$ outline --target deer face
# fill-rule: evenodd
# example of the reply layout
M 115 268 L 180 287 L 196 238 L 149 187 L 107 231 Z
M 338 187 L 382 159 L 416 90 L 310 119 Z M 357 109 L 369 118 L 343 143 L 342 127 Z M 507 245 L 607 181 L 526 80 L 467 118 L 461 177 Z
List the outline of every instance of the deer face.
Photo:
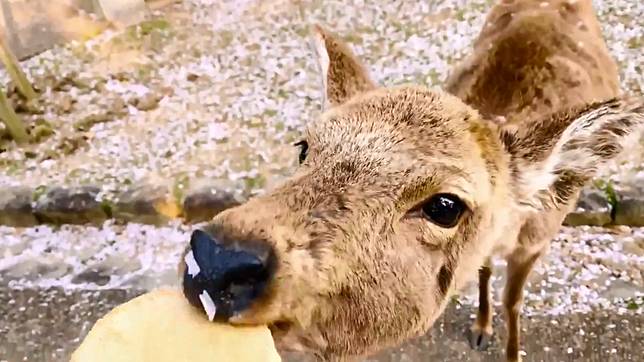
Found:
M 475 113 L 451 96 L 421 88 L 403 87 L 371 91 L 326 113 L 309 127 L 302 144 L 301 166 L 295 175 L 280 187 L 243 205 L 219 214 L 206 231 L 215 243 L 256 254 L 268 270 L 266 284 L 250 306 L 230 310 L 228 321 L 235 323 L 278 323 L 274 331 L 277 338 L 281 333 L 277 327 L 291 328 L 287 345 L 335 354 L 361 354 L 376 346 L 388 345 L 425 331 L 439 314 L 458 279 L 461 263 L 476 264 L 491 246 L 484 241 L 499 225 L 494 225 L 494 205 L 508 196 L 499 190 L 502 155 L 499 144 L 486 143 L 483 126 Z M 497 159 L 483 157 L 482 148 L 486 148 Z
M 570 141 L 594 143 L 591 133 L 574 127 L 574 117 L 562 116 L 549 131 L 555 141 L 545 141 L 546 135 L 503 133 L 454 96 L 420 87 L 377 88 L 345 46 L 319 28 L 316 43 L 323 73 L 326 102 L 330 106 L 320 119 L 310 124 L 299 145 L 301 165 L 295 174 L 275 190 L 220 213 L 204 231 L 195 232 L 186 255 L 197 260 L 189 262 L 184 274 L 184 293 L 194 305 L 201 305 L 205 290 L 216 308 L 215 317 L 234 324 L 269 324 L 277 343 L 282 349 L 310 351 L 326 358 L 364 355 L 425 332 L 442 311 L 452 291 L 475 275 L 484 258 L 490 254 L 501 234 L 517 232 L 515 224 L 521 212 L 537 212 L 551 199 L 563 202 L 573 188 L 588 176 L 585 167 L 565 168 L 570 161 L 551 150 L 565 150 Z M 612 144 L 616 133 L 606 126 L 603 140 Z M 531 137 L 544 137 L 545 146 L 534 147 Z M 592 115 L 593 107 L 575 112 Z M 564 182 L 556 184 L 565 175 Z

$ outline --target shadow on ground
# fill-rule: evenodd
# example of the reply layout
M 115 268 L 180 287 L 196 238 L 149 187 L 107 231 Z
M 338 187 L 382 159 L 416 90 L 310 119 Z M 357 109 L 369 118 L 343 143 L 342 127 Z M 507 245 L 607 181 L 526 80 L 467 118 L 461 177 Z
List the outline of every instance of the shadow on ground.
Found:
M 35 290 L 16 290 L 0 287 L 0 361 L 66 361 L 96 320 L 110 309 L 143 292 L 128 290 L 80 291 L 66 291 L 59 289 Z M 605 310 L 599 310 L 592 313 L 552 317 L 524 317 L 524 361 L 634 361 L 640 358 L 644 352 L 641 341 L 644 316 L 635 313 L 620 316 Z M 464 332 L 470 324 L 470 309 L 451 305 L 434 328 L 425 335 L 400 347 L 392 349 L 370 359 L 371 362 L 400 361 L 496 361 L 503 360 L 502 335 L 496 335 L 488 351 L 483 353 L 470 350 L 464 339 Z M 310 360 L 300 356 L 285 356 L 286 361 Z M 494 325 L 499 326 L 502 321 L 497 317 Z M 496 328 L 503 334 L 502 328 Z

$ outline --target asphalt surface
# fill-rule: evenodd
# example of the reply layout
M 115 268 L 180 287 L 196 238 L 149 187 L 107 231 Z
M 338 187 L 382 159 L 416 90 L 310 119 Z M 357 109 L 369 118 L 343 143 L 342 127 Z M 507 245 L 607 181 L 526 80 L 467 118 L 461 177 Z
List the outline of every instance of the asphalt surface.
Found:
M 115 306 L 141 293 L 135 290 L 74 291 L 66 291 L 62 289 L 36 289 L 18 290 L 0 287 L 0 361 L 66 361 L 96 320 Z M 644 317 L 636 312 L 629 312 L 622 316 L 606 310 L 595 310 L 590 313 L 552 317 L 538 316 L 523 318 L 524 336 L 523 361 L 640 361 L 644 352 L 644 346 L 641 342 Z M 465 340 L 464 333 L 470 323 L 471 309 L 454 305 L 448 308 L 444 315 L 426 335 L 373 357 L 368 361 L 503 361 L 503 334 L 502 321 L 498 316 L 494 321 L 497 333 L 487 351 L 479 352 L 471 350 Z M 284 356 L 286 361 L 308 360 L 301 356 Z

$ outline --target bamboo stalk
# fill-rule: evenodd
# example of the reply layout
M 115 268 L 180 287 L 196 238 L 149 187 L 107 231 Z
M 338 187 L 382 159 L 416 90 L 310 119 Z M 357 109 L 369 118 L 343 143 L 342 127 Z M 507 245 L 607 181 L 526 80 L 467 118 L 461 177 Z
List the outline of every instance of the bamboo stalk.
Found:
M 35 99 L 37 95 L 26 76 L 22 71 L 20 67 L 17 59 L 5 42 L 4 36 L 0 36 L 0 60 L 4 63 L 6 70 L 12 79 L 16 84 L 19 92 L 28 100 Z
M 27 141 L 29 137 L 26 131 L 25 127 L 23 123 L 19 117 L 15 112 L 12 107 L 7 98 L 4 91 L 0 88 L 0 118 L 6 126 L 10 134 L 14 140 L 18 143 L 22 143 Z

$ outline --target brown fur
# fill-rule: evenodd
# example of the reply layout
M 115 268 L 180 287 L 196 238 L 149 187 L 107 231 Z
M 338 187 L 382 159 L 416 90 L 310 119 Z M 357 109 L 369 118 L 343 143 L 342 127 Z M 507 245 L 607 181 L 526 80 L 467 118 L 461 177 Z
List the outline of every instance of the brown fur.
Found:
M 519 312 L 523 284 L 534 262 L 546 249 L 581 187 L 601 165 L 620 151 L 625 138 L 643 123 L 644 101 L 641 97 L 607 100 L 617 95 L 617 73 L 604 45 L 589 1 L 552 2 L 549 9 L 540 8 L 537 1 L 517 1 L 513 5 L 499 4 L 492 9 L 486 26 L 475 46 L 473 55 L 451 76 L 446 88 L 455 95 L 416 86 L 378 88 L 346 45 L 318 26 L 314 37 L 329 109 L 302 135 L 309 145 L 308 156 L 295 174 L 277 188 L 242 205 L 222 212 L 211 222 L 210 231 L 243 244 L 259 240 L 271 244 L 277 256 L 277 270 L 264 296 L 229 322 L 240 324 L 270 324 L 279 348 L 312 352 L 324 359 L 345 359 L 367 355 L 426 332 L 444 308 L 451 294 L 476 277 L 476 272 L 494 253 L 507 257 L 509 278 L 504 299 L 509 324 L 508 360 L 519 360 Z M 443 228 L 421 216 L 420 205 L 438 192 L 456 195 L 468 206 L 457 226 Z M 472 331 L 491 334 L 491 312 L 486 288 L 482 288 L 484 305 Z M 505 117 L 511 125 L 498 125 L 489 119 L 496 116 Z M 484 271 L 479 280 L 487 286 L 489 275 Z M 522 122 L 521 129 L 511 126 Z
M 333 106 L 341 104 L 345 100 L 351 95 L 373 89 L 376 87 L 373 81 L 371 80 L 366 71 L 345 44 L 326 33 L 321 27 L 316 25 L 314 34 L 315 38 L 314 48 L 317 53 L 319 60 L 320 70 L 322 74 L 323 86 L 326 90 L 324 94 L 325 102 Z M 329 67 L 328 64 L 333 64 L 333 67 Z
M 447 81 L 445 89 L 459 97 L 485 115 L 503 116 L 509 123 L 524 123 L 525 119 L 530 119 L 575 105 L 584 104 L 590 101 L 606 99 L 618 95 L 619 84 L 617 66 L 609 54 L 602 37 L 601 31 L 590 1 L 555 0 L 551 1 L 513 0 L 501 2 L 493 7 L 487 17 L 483 30 L 475 42 L 473 54 L 455 69 Z

